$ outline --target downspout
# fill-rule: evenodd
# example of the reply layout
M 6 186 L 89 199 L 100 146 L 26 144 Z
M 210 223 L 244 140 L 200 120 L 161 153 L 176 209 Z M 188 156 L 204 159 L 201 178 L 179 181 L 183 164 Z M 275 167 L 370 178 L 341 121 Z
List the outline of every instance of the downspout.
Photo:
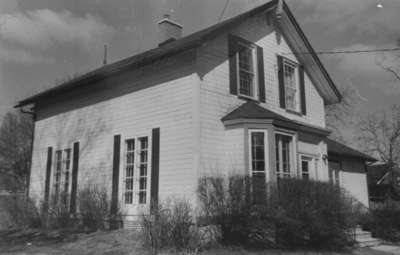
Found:
M 32 116 L 33 124 L 33 126 L 31 138 L 31 145 L 30 143 L 31 151 L 31 159 L 29 163 L 28 175 L 27 178 L 25 194 L 27 200 L 29 197 L 30 183 L 31 177 L 31 173 L 33 154 L 34 137 L 35 131 L 36 113 L 34 110 L 34 107 L 33 107 L 29 110 L 24 110 L 22 106 L 20 109 L 19 107 L 20 112 L 24 114 L 28 114 Z

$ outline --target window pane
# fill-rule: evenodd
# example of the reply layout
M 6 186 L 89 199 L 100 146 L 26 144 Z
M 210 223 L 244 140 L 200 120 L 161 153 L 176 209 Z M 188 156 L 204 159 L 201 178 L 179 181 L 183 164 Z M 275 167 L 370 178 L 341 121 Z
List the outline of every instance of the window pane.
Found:
M 126 156 L 125 177 L 125 203 L 128 204 L 132 204 L 133 202 L 134 177 L 135 149 L 135 141 L 136 140 L 132 139 L 126 141 L 126 149 L 127 147 Z
M 254 69 L 253 48 L 239 44 L 239 62 L 239 93 L 242 95 L 253 97 L 254 95 L 254 75 L 255 77 Z
M 143 137 L 139 139 L 140 145 L 140 149 L 139 176 L 140 174 L 139 183 L 139 204 L 144 204 L 146 203 L 147 185 L 147 174 L 148 154 L 148 139 L 147 137 Z
M 291 144 L 292 138 L 293 137 L 279 134 L 276 134 L 276 161 L 278 177 L 290 177 L 291 169 Z
M 265 152 L 264 137 L 264 133 L 262 132 L 252 132 L 251 135 L 251 157 L 252 163 L 251 161 L 253 171 L 265 171 Z
M 293 110 L 297 110 L 298 106 L 297 107 L 298 103 L 297 101 L 298 94 L 296 76 L 296 67 L 292 64 L 285 60 L 284 65 L 284 77 L 285 91 L 285 95 L 286 107 L 289 109 Z

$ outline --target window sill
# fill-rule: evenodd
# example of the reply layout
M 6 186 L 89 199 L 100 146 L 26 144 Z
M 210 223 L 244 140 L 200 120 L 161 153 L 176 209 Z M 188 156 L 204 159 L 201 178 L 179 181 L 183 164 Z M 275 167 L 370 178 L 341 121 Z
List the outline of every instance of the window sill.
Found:
M 286 112 L 300 116 L 304 116 L 302 113 L 294 110 L 288 109 L 286 109 Z

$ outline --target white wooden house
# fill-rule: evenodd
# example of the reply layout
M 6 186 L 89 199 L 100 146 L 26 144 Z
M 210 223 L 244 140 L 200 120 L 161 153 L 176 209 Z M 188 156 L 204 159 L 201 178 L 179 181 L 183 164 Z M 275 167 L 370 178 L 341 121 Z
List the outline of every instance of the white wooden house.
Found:
M 184 197 L 196 205 L 196 191 L 199 178 L 203 176 L 238 174 L 264 176 L 266 182 L 275 182 L 279 176 L 306 176 L 312 179 L 329 181 L 326 136 L 330 133 L 325 126 L 325 105 L 339 102 L 342 97 L 284 1 L 273 0 L 259 7 L 193 34 L 182 38 L 182 26 L 166 16 L 158 23 L 160 31 L 160 43 L 159 47 L 105 66 L 72 80 L 19 102 L 18 107 L 33 106 L 36 116 L 30 191 L 30 197 L 48 201 L 50 194 L 65 191 L 71 195 L 71 211 L 76 210 L 76 195 L 78 190 L 88 184 L 102 185 L 110 191 L 114 207 L 119 202 L 126 215 L 136 215 L 144 210 L 149 210 L 150 202 L 162 200 L 175 196 Z

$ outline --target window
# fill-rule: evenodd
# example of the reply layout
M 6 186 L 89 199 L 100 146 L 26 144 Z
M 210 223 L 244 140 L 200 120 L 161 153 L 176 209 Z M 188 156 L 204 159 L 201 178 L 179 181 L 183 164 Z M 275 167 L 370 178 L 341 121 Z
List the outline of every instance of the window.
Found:
M 286 109 L 292 110 L 295 111 L 299 111 L 299 92 L 297 78 L 296 80 L 297 74 L 297 68 L 296 64 L 286 59 L 284 59 L 283 64 L 284 81 L 285 91 L 285 97 Z
M 312 166 L 312 161 L 314 160 L 310 157 L 302 156 L 301 159 L 301 175 L 302 179 L 309 180 L 310 178 L 310 174 Z
M 293 172 L 292 165 L 295 166 L 294 162 L 292 162 L 294 158 L 293 155 L 293 136 L 277 133 L 275 137 L 275 139 L 276 145 L 275 143 L 276 151 L 276 167 L 277 177 L 280 178 L 287 178 L 291 177 L 291 173 Z
M 127 140 L 126 143 L 127 148 L 126 157 L 125 178 L 125 203 L 128 204 L 132 204 L 133 202 L 133 193 L 134 179 L 135 159 L 135 140 L 133 139 L 131 140 Z
M 266 190 L 266 179 L 267 159 L 266 155 L 267 155 L 266 151 L 267 131 L 257 130 L 251 130 L 249 134 L 250 136 L 249 141 L 250 139 L 250 165 L 252 180 L 253 202 L 256 203 L 260 203 L 265 200 Z
M 58 203 L 61 195 L 63 199 L 62 201 L 66 204 L 68 198 L 70 182 L 71 174 L 70 176 L 71 160 L 71 149 L 66 149 L 64 150 L 57 150 L 55 153 L 55 168 L 53 180 L 53 201 L 56 205 Z
M 256 67 L 255 58 L 256 52 L 254 47 L 240 43 L 238 45 L 238 67 L 239 73 L 238 71 L 239 89 L 239 95 L 247 97 L 254 98 L 256 93 L 256 80 L 255 65 Z
M 125 204 L 135 204 L 135 200 L 139 204 L 147 204 L 148 173 L 148 137 L 142 137 L 135 139 L 130 139 L 126 141 L 126 153 L 125 176 L 125 187 L 124 198 Z
M 265 173 L 266 168 L 265 153 L 265 133 L 263 132 L 252 131 L 251 134 L 251 167 L 253 175 L 260 173 Z

